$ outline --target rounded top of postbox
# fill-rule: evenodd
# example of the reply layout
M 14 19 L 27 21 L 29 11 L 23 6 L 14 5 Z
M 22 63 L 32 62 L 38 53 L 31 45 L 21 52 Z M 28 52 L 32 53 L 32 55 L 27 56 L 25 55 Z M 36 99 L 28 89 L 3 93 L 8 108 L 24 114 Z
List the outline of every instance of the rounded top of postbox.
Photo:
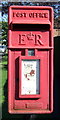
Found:
M 48 6 L 10 6 L 9 9 L 9 25 L 10 23 L 15 24 L 51 24 L 52 22 L 53 15 L 53 11 L 52 7 Z
M 25 9 L 29 8 L 30 10 L 30 8 L 35 9 L 42 9 L 40 8 L 45 9 L 53 9 L 53 7 L 49 6 L 21 6 L 11 5 L 13 6 L 9 6 L 9 8 L 21 8 Z

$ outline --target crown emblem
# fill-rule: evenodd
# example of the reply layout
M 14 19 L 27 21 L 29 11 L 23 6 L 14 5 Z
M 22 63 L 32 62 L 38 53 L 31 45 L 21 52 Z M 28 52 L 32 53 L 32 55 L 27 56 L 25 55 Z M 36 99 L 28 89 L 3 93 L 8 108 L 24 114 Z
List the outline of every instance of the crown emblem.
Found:
M 28 40 L 33 40 L 34 38 L 34 34 L 32 34 L 32 32 L 28 34 L 27 37 Z

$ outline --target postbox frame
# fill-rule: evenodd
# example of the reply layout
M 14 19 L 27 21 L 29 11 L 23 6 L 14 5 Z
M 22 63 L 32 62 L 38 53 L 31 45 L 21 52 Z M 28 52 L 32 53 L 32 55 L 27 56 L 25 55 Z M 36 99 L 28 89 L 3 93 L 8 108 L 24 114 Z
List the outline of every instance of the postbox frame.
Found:
M 9 36 L 8 49 L 8 80 L 9 78 L 8 83 L 8 109 L 9 113 L 18 114 L 29 114 L 34 113 L 38 114 L 39 112 L 39 114 L 44 113 L 49 113 L 53 112 L 53 11 L 52 7 L 46 6 L 11 6 L 9 9 L 9 33 L 8 32 Z M 14 54 L 14 50 L 17 51 L 15 50 L 19 51 L 21 49 L 38 49 L 43 51 L 47 51 L 48 60 L 49 62 L 48 61 L 49 66 L 48 64 L 48 69 L 51 69 L 48 71 L 52 71 L 50 72 L 52 73 L 48 74 L 49 78 L 48 83 L 49 81 L 49 94 L 48 92 L 49 96 L 48 98 L 49 100 L 49 108 L 47 110 L 43 109 L 45 110 L 41 109 L 35 109 L 37 108 L 33 109 L 34 108 L 28 109 L 20 109 L 14 108 L 15 103 L 18 107 L 20 103 L 21 105 L 20 100 L 19 98 L 18 103 L 16 99 L 15 101 L 15 79 L 16 78 L 12 79 L 14 76 L 14 74 L 11 78 L 11 74 L 15 68 L 13 65 L 13 69 L 11 68 L 12 64 L 12 62 L 13 61 L 14 64 L 14 59 L 12 61 L 12 57 L 13 55 L 14 57 L 15 52 Z M 49 46 L 32 46 L 34 47 L 27 46 L 21 45 L 23 46 L 13 46 L 11 43 L 11 35 L 13 27 L 13 24 L 20 24 L 18 23 L 23 24 L 31 24 L 29 23 L 34 24 L 48 24 L 50 25 L 50 32 L 51 36 L 50 34 L 51 39 L 50 44 Z M 18 21 L 13 21 L 11 15 L 12 15 L 12 11 L 13 9 L 17 9 L 24 10 L 22 9 L 27 10 L 25 9 L 30 10 L 49 10 L 50 14 L 50 19 L 47 21 L 43 21 L 43 23 L 42 22 L 41 20 L 39 23 L 39 20 L 33 22 L 32 20 L 32 22 L 30 21 L 29 20 L 24 22 L 24 19 L 21 23 L 21 21 L 16 22 Z M 32 99 L 36 98 L 35 99 L 36 101 L 37 96 L 39 99 L 39 94 L 38 96 L 34 95 L 31 96 L 30 94 L 31 99 L 32 97 L 31 102 L 31 103 L 33 106 L 32 102 L 33 100 Z M 29 95 L 27 98 L 25 95 L 23 96 L 22 97 L 20 93 L 21 100 L 22 98 L 21 102 L 22 101 L 25 99 L 25 96 L 28 102 L 28 99 Z M 21 58 L 19 59 L 24 59 L 22 58 L 24 57 L 26 60 L 25 56 L 23 56 L 21 57 L 20 55 Z M 43 59 L 40 57 L 38 57 L 38 59 Z M 31 58 L 29 55 L 29 59 L 28 57 L 29 60 Z M 36 56 L 33 56 L 32 58 L 34 57 Z M 20 88 L 20 83 L 19 86 Z M 43 87 L 42 85 L 41 88 Z M 29 108 L 28 104 L 27 105 Z M 43 57 L 44 59 L 44 56 Z

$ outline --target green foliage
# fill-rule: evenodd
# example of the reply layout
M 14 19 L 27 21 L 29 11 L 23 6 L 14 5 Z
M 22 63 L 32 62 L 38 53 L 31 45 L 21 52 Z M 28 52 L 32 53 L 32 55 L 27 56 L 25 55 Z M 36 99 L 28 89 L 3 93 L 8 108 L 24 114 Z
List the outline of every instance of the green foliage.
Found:
M 1 37 L 2 41 L 2 45 L 3 44 L 7 45 L 7 41 L 8 28 L 8 23 L 6 22 L 2 22 L 2 35 Z M 6 40 L 6 41 L 4 41 L 2 40 Z
M 2 61 L 0 63 L 0 74 L 1 72 L 0 76 L 1 80 L 0 81 L 0 103 L 3 103 L 5 99 L 4 92 L 4 86 L 7 80 L 7 53 L 4 57 L 3 55 Z M 1 91 L 2 93 L 2 99 L 1 96 Z

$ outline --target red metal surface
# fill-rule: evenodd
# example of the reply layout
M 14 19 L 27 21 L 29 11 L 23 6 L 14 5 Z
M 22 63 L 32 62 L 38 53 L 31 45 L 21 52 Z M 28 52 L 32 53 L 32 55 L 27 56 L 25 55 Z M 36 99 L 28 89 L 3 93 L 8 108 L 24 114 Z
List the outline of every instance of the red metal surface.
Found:
M 24 113 L 22 114 L 37 113 L 35 114 L 42 113 L 51 113 L 53 110 L 53 11 L 51 7 L 39 6 L 12 6 L 10 7 L 9 8 L 9 25 L 8 38 L 9 36 L 8 45 L 8 109 L 9 113 L 19 114 Z M 40 89 L 40 93 L 35 95 L 21 95 L 21 89 L 22 79 L 21 75 L 22 65 L 22 60 L 34 60 L 36 59 L 40 61 L 40 70 L 39 77 L 40 83 L 39 81 Z M 35 52 L 36 53 L 32 56 L 29 56 L 28 54 L 28 50 L 31 50 L 32 48 Z

